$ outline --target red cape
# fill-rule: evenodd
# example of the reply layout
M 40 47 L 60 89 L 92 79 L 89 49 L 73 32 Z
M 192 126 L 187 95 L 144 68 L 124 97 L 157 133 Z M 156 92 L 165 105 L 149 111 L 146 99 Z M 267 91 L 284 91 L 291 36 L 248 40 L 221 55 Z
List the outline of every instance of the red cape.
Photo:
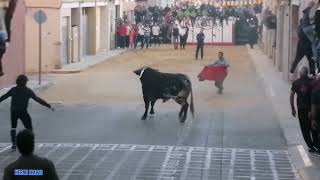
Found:
M 227 68 L 223 66 L 217 66 L 215 67 L 211 66 L 209 67 L 204 67 L 204 68 L 198 76 L 200 82 L 201 81 L 207 80 L 214 81 L 221 81 L 225 79 L 227 75 Z

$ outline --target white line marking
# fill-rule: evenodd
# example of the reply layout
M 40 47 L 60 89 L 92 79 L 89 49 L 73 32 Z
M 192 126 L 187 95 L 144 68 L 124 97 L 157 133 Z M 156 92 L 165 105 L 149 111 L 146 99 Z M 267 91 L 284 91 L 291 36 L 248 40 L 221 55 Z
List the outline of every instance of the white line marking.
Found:
M 274 162 L 273 156 L 271 152 L 272 151 L 268 151 L 268 153 L 270 164 L 270 168 L 272 172 L 273 176 L 273 179 L 275 180 L 279 180 L 279 179 L 275 165 L 275 160 Z
M 67 171 L 66 175 L 61 179 L 66 180 L 71 176 L 71 175 L 74 170 L 75 169 L 80 165 L 81 165 L 83 161 L 87 159 L 91 154 L 91 152 L 95 150 L 95 148 L 99 145 L 97 144 L 87 152 L 86 155 L 85 155 L 76 163 Z
M 172 152 L 174 147 L 171 146 L 171 148 L 170 146 L 166 154 L 164 162 L 162 163 L 162 167 L 160 172 L 157 178 L 157 180 L 159 180 L 163 178 L 163 176 L 161 176 L 165 173 L 166 169 L 166 166 L 170 159 L 170 156 Z
M 189 167 L 191 159 L 191 153 L 193 149 L 191 148 L 190 148 L 187 153 L 186 155 L 187 157 L 186 156 L 186 161 L 184 165 L 184 170 L 183 170 L 181 175 L 180 180 L 185 180 L 187 177 Z
M 251 175 L 250 180 L 255 180 L 256 178 L 254 172 L 256 171 L 255 162 L 255 158 L 254 151 L 250 151 L 250 156 L 251 160 L 250 165 L 251 163 Z
M 12 146 L 10 145 L 6 147 L 1 150 L 0 149 L 0 153 L 2 153 L 7 150 Z
M 212 156 L 211 158 L 212 149 L 210 149 L 212 148 L 208 149 L 205 162 L 205 169 L 204 176 L 204 180 L 208 180 L 209 178 L 209 173 L 211 164 L 211 160 Z
M 272 86 L 270 86 L 270 88 L 269 86 L 270 94 L 272 97 L 276 97 L 274 96 L 276 95 L 274 90 Z
M 306 167 L 312 166 L 312 163 L 310 159 L 303 146 L 302 145 L 298 145 L 297 148 L 301 156 Z

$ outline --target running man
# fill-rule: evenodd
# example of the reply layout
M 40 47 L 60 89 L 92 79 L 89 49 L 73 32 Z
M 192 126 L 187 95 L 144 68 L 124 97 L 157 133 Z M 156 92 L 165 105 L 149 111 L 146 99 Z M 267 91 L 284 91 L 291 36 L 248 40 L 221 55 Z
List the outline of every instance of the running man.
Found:
M 231 67 L 230 66 L 229 63 L 225 60 L 223 52 L 219 52 L 218 55 L 219 59 L 212 64 L 207 67 L 225 67 L 227 72 L 227 68 Z M 224 79 L 217 81 L 215 81 L 215 85 L 218 89 L 218 94 L 222 94 L 224 88 L 223 85 Z
M 25 75 L 19 75 L 16 81 L 17 86 L 14 87 L 10 89 L 7 93 L 0 97 L 0 103 L 10 97 L 11 97 L 11 132 L 10 130 L 12 145 L 12 149 L 15 150 L 16 148 L 16 133 L 17 123 L 18 119 L 20 119 L 26 129 L 33 130 L 31 117 L 30 116 L 27 110 L 30 98 L 31 98 L 40 104 L 54 111 L 54 110 L 50 104 L 49 104 L 45 101 L 37 96 L 36 95 L 32 90 L 27 87 L 27 83 L 28 79 Z

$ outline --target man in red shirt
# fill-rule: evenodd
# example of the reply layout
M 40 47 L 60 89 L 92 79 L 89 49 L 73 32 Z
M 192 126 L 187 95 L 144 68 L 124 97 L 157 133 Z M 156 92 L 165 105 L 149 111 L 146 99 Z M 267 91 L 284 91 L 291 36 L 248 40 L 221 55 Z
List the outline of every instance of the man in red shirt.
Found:
M 120 46 L 121 48 L 125 48 L 125 40 L 127 32 L 126 26 L 122 23 L 121 23 L 118 29 L 119 41 Z

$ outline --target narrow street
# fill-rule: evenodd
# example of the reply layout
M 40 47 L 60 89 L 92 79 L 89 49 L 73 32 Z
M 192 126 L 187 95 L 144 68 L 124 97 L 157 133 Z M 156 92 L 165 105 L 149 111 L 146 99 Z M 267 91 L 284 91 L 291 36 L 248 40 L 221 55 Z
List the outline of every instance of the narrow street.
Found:
M 34 128 L 38 145 L 36 152 L 54 161 L 61 179 L 94 179 L 122 180 L 135 179 L 154 180 L 163 179 L 202 179 L 214 180 L 239 179 L 273 180 L 284 179 L 296 179 L 296 174 L 290 162 L 285 140 L 273 107 L 257 74 L 252 61 L 245 46 L 205 47 L 205 59 L 201 61 L 194 61 L 194 46 L 189 46 L 186 51 L 174 50 L 169 45 L 158 48 L 151 47 L 147 50 L 132 50 L 78 74 L 55 75 L 54 85 L 38 94 L 49 102 L 55 103 L 56 112 L 52 112 L 32 102 L 30 112 L 33 118 Z M 144 66 L 155 68 L 163 72 L 187 74 L 192 79 L 196 115 L 194 120 L 189 114 L 187 121 L 182 125 L 178 120 L 179 105 L 172 101 L 164 103 L 158 101 L 155 106 L 156 115 L 144 121 L 139 120 L 144 111 L 140 79 L 132 71 Z M 225 57 L 230 64 L 229 74 L 225 82 L 225 89 L 223 95 L 218 95 L 213 82 L 199 82 L 197 76 L 204 66 L 216 60 L 219 51 L 223 51 Z M 16 154 L 8 151 L 9 143 L 9 100 L 0 105 L 0 122 L 0 142 L 6 142 L 0 145 L 0 170 L 15 158 Z

